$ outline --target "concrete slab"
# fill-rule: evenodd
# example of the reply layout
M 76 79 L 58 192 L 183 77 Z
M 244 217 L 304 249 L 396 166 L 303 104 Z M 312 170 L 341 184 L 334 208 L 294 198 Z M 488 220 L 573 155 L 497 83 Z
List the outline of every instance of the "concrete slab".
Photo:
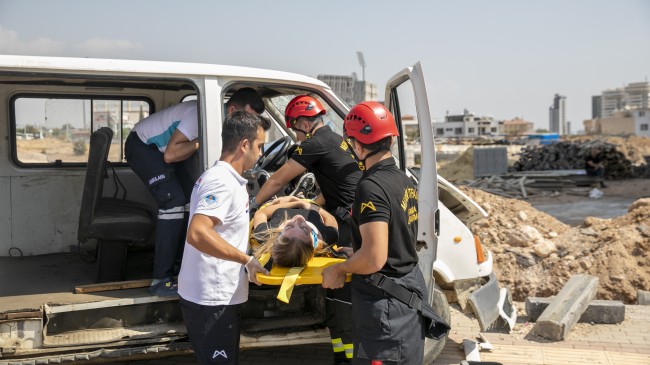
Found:
M 637 304 L 642 305 L 650 305 L 650 291 L 639 290 L 637 293 Z
M 597 300 L 592 300 L 589 305 L 578 321 L 580 323 L 609 324 L 617 324 L 622 322 L 625 317 L 625 305 L 619 301 Z M 551 302 L 553 298 L 539 298 L 535 297 L 526 299 L 526 312 L 529 320 L 535 322 L 542 313 L 548 306 Z
M 599 278 L 583 274 L 579 274 L 571 277 L 558 294 L 540 316 L 532 331 L 533 334 L 539 336 L 552 340 L 557 341 L 563 340 L 568 334 L 590 303 L 595 297 L 598 285 Z

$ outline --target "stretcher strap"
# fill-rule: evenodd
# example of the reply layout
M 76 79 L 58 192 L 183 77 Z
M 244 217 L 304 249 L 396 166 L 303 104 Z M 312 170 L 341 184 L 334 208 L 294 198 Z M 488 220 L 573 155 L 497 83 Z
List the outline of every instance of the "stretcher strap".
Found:
M 269 253 L 265 253 L 261 255 L 260 256 L 258 260 L 263 267 L 269 262 L 270 258 L 270 254 Z
M 290 269 L 285 276 L 280 287 L 279 292 L 277 296 L 277 299 L 285 303 L 289 303 L 290 298 L 294 287 L 299 275 L 305 268 L 304 266 L 302 267 L 294 267 Z

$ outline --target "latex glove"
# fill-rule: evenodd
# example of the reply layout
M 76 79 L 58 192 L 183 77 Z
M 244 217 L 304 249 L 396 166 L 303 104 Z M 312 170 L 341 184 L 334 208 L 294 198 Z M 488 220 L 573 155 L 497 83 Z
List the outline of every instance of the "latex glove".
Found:
M 257 280 L 256 273 L 262 273 L 268 275 L 269 273 L 260 263 L 254 256 L 250 256 L 249 260 L 245 265 L 246 273 L 247 271 L 249 281 L 258 285 L 263 284 Z

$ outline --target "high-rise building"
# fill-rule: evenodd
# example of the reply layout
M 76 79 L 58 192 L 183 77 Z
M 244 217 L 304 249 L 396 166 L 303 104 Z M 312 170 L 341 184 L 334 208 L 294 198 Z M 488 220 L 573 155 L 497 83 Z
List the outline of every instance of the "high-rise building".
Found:
M 555 93 L 553 104 L 549 108 L 549 128 L 550 132 L 555 133 L 559 133 L 560 135 L 564 135 L 569 134 L 569 127 L 566 120 L 566 97 Z
M 592 119 L 599 118 L 602 116 L 602 95 L 594 95 L 596 96 L 592 96 Z
M 638 82 L 629 84 L 624 88 L 625 94 L 625 107 L 631 109 L 647 109 L 649 106 L 650 86 L 650 82 Z
M 646 81 L 647 82 L 641 82 L 631 83 L 622 88 L 611 89 L 603 91 L 601 97 L 601 113 L 599 117 L 604 118 L 613 116 L 616 111 L 636 109 L 646 109 L 650 107 L 650 83 Z
M 377 91 L 376 84 L 358 80 L 354 74 L 350 76 L 340 75 L 318 75 L 317 78 L 330 86 L 335 93 L 346 103 L 351 106 L 355 105 L 363 101 L 377 101 Z
M 625 97 L 624 90 L 620 88 L 602 91 L 601 100 L 601 118 L 611 117 L 615 111 L 622 110 L 624 106 L 624 99 Z

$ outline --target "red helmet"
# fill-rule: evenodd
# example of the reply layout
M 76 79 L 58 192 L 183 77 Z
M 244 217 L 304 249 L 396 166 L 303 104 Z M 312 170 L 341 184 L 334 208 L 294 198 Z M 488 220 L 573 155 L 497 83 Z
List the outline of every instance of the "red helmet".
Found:
M 369 101 L 356 104 L 345 117 L 344 127 L 344 131 L 347 136 L 353 138 L 366 145 L 371 144 L 389 136 L 400 136 L 396 126 L 394 118 L 387 108 L 378 102 Z
M 326 111 L 318 100 L 312 97 L 305 95 L 299 95 L 292 99 L 287 105 L 285 109 L 285 120 L 287 128 L 291 128 L 296 119 L 300 117 L 312 117 L 320 114 L 324 115 Z

